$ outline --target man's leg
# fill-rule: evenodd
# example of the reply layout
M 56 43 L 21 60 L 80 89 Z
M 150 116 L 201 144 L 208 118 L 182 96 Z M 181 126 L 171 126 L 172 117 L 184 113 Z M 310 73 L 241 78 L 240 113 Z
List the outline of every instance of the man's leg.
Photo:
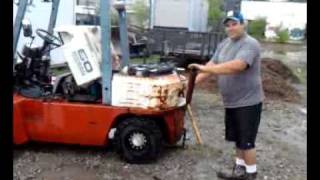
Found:
M 238 148 L 240 149 L 240 153 L 238 153 L 241 154 L 241 150 L 245 162 L 246 172 L 246 178 L 245 179 L 249 180 L 256 179 L 257 173 L 256 156 L 255 141 L 258 130 L 258 129 L 260 122 L 260 118 L 262 106 L 262 104 L 258 104 L 258 105 L 253 106 L 241 109 L 243 110 L 238 113 L 239 120 L 237 124 L 239 135 L 239 141 L 236 143 Z
M 243 150 L 240 149 L 236 147 L 236 163 L 237 163 L 241 165 L 246 165 L 244 163 L 245 163 L 244 158 L 244 154 Z M 243 164 L 241 163 L 243 162 Z
M 246 168 L 246 172 L 249 176 L 251 173 L 252 179 L 256 178 L 257 171 L 256 158 L 256 150 L 257 149 L 253 148 L 249 150 L 245 150 L 243 151 L 245 164 Z
M 256 150 L 255 148 L 247 149 L 240 149 L 238 146 L 236 149 L 236 162 L 233 170 L 231 174 L 229 173 L 222 173 L 218 174 L 218 177 L 225 179 L 236 180 L 255 180 L 257 175 L 256 156 Z
M 246 165 L 255 165 L 256 163 L 256 150 L 257 149 L 253 148 L 249 150 L 244 150 L 243 153 L 243 157 Z
M 246 164 L 245 162 L 244 155 L 244 151 L 236 147 L 236 151 L 235 164 L 237 166 L 243 166 L 241 167 L 239 168 L 245 169 Z
M 226 133 L 226 140 L 232 142 L 236 142 L 237 138 L 236 137 L 236 129 L 234 121 L 234 114 L 233 109 L 226 109 L 225 119 Z M 245 164 L 244 160 L 243 151 L 240 149 L 236 147 L 236 153 L 235 162 L 235 166 L 243 166 L 241 167 L 234 167 L 234 169 L 238 169 L 242 170 L 245 168 Z
M 235 177 L 244 176 L 245 174 L 245 164 L 243 155 L 243 151 L 237 148 L 236 149 L 236 153 L 235 162 L 233 168 L 234 169 L 222 169 L 216 173 L 219 178 L 228 179 L 232 179 Z M 234 121 L 234 109 L 226 109 L 225 114 L 225 137 L 227 141 L 232 142 L 236 142 L 237 140 L 236 133 L 236 129 Z
M 260 122 L 261 104 L 257 105 L 232 109 L 229 117 L 232 119 L 232 127 L 235 128 L 233 132 L 235 133 L 236 137 L 236 163 L 238 158 L 244 159 L 245 163 L 244 173 L 240 174 L 234 172 L 237 172 L 233 170 L 232 176 L 224 176 L 228 174 L 218 173 L 218 177 L 220 177 L 225 179 L 252 180 L 256 179 L 257 174 L 256 163 L 256 159 L 255 140 Z M 238 164 L 240 164 L 241 160 L 238 160 Z M 237 166 L 237 162 L 235 167 L 240 167 L 242 166 Z

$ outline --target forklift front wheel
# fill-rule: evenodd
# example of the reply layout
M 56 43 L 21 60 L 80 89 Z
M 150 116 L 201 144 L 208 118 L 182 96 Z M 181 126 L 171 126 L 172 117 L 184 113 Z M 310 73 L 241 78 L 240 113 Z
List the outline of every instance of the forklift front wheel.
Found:
M 162 133 L 160 129 L 156 123 L 152 119 L 140 118 L 129 118 L 119 124 L 116 131 L 115 136 L 115 141 L 116 149 L 125 160 L 129 163 L 144 163 L 152 161 L 156 159 L 159 155 L 161 151 L 162 147 Z

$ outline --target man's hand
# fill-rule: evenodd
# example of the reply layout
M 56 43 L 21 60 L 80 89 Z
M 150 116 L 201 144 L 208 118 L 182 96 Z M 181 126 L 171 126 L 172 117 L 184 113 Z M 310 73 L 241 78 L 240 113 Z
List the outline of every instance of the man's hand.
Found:
M 188 67 L 189 69 L 193 69 L 193 68 L 198 70 L 202 72 L 204 68 L 204 65 L 198 64 L 192 63 L 194 64 L 190 64 Z
M 205 73 L 205 68 L 209 67 L 207 66 L 212 66 L 216 64 L 212 61 L 210 61 L 205 64 L 207 65 L 196 64 L 194 63 L 189 65 L 188 67 L 189 69 L 193 69 L 193 68 L 198 70 L 200 71 L 197 76 L 195 82 L 195 84 L 197 84 L 208 78 L 210 75 L 210 73 L 206 72 Z
M 236 74 L 246 70 L 247 66 L 248 66 L 246 62 L 242 60 L 232 60 L 230 61 L 218 64 L 214 64 L 213 62 L 208 63 L 205 65 L 195 64 L 191 64 L 187 67 L 191 68 L 195 68 L 199 70 L 200 72 L 204 73 L 208 73 L 218 75 L 223 75 Z

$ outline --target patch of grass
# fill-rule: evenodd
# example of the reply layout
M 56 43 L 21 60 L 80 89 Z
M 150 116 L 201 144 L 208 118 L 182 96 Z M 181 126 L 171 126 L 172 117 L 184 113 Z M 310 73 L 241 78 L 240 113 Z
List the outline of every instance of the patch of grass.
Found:
M 130 63 L 133 64 L 143 64 L 145 59 L 145 63 L 156 63 L 160 61 L 160 56 L 158 55 L 151 55 L 151 56 L 144 58 L 134 58 L 130 59 Z
M 51 72 L 54 73 L 52 74 L 56 76 L 67 72 L 70 72 L 70 69 L 67 67 L 58 67 L 54 68 L 51 68 Z

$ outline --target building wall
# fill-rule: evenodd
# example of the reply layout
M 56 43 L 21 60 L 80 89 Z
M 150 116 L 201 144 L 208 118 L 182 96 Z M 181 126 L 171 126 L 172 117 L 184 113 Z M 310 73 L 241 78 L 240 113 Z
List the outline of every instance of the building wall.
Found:
M 271 2 L 251 1 L 242 1 L 241 8 L 243 14 L 246 19 L 253 20 L 259 17 L 265 17 L 268 23 L 275 24 L 281 24 L 285 27 L 292 27 L 292 26 L 304 28 L 307 22 L 307 14 L 306 3 L 301 3 L 279 2 Z

